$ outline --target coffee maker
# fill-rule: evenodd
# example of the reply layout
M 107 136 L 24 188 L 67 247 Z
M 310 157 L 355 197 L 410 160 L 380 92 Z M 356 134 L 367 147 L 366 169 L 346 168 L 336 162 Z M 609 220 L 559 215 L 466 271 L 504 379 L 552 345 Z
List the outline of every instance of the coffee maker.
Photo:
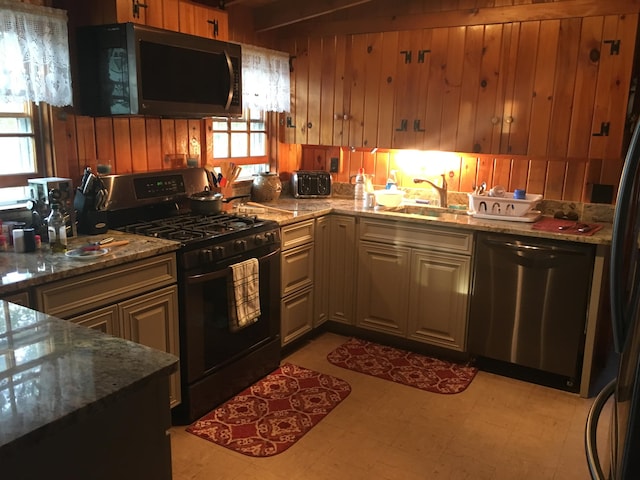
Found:
M 51 210 L 51 205 L 55 203 L 58 204 L 65 220 L 67 237 L 77 236 L 75 213 L 73 206 L 73 191 L 72 180 L 68 178 L 54 177 L 45 177 L 28 179 L 28 185 L 30 190 L 31 200 L 33 204 L 32 209 L 32 223 L 35 230 L 42 236 L 43 240 L 47 239 L 46 224 L 46 220 Z

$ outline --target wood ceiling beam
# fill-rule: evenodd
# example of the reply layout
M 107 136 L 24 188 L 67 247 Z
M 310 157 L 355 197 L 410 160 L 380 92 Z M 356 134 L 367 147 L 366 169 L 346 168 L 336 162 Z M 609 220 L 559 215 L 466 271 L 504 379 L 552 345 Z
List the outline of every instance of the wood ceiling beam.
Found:
M 298 35 L 313 36 L 351 34 L 447 27 L 530 21 L 596 16 L 640 13 L 640 0 L 567 0 L 567 1 L 499 7 L 490 7 L 406 15 L 399 13 L 377 16 L 360 16 L 343 20 L 299 24 L 280 31 L 281 37 L 300 36 Z
M 266 6 L 257 8 L 254 12 L 254 21 L 256 32 L 264 32 L 336 12 L 337 11 L 370 2 L 372 0 L 335 0 L 313 1 L 287 0 L 283 0 Z

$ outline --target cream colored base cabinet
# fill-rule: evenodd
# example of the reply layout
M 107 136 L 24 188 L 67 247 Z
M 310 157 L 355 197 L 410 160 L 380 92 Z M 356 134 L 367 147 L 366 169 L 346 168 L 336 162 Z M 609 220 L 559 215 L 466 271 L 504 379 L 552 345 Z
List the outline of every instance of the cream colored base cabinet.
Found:
M 408 338 L 459 351 L 465 351 L 468 297 L 471 266 L 471 260 L 469 256 L 417 250 L 412 252 L 411 261 L 411 281 L 409 293 Z
M 356 279 L 355 270 L 356 262 L 356 217 L 341 215 L 331 215 L 330 219 L 329 280 L 329 319 L 341 323 L 355 325 L 354 313 L 355 307 L 354 295 Z
M 328 216 L 316 219 L 315 230 L 314 255 L 314 304 L 313 327 L 318 327 L 329 319 L 329 293 L 328 289 L 330 284 L 330 266 L 329 261 L 331 257 L 330 252 L 330 221 Z
M 356 326 L 404 337 L 458 351 L 465 351 L 466 345 L 467 309 L 471 266 L 472 234 L 445 228 L 425 227 L 419 224 L 363 219 L 359 231 L 357 306 Z
M 33 293 L 35 308 L 45 313 L 139 343 L 179 356 L 178 305 L 176 260 L 174 254 L 165 254 L 159 256 L 104 269 L 35 287 Z M 180 403 L 180 380 L 178 371 L 170 376 L 170 401 L 172 407 Z
M 281 258 L 281 344 L 285 345 L 311 331 L 313 327 L 313 293 L 314 271 L 314 220 L 309 220 L 282 227 L 281 232 L 282 249 Z

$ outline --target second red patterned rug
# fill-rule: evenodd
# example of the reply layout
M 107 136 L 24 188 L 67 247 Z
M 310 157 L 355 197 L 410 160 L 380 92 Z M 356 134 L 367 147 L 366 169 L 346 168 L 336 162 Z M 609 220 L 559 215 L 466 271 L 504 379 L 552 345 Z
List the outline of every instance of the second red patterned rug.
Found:
M 242 454 L 255 457 L 267 457 L 283 452 L 301 438 L 337 406 L 352 391 L 350 386 L 345 380 L 290 364 L 284 364 L 278 369 L 234 397 L 203 417 L 187 428 L 188 432 Z
M 345 343 L 327 355 L 327 359 L 334 365 L 435 393 L 446 394 L 460 393 L 467 388 L 477 373 L 477 368 L 467 365 L 453 363 L 355 338 L 351 338 Z

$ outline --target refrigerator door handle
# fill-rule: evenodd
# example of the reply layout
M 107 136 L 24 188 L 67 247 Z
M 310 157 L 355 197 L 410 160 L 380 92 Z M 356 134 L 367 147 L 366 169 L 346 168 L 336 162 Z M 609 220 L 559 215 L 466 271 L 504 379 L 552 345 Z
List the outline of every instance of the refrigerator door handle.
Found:
M 636 231 L 629 232 L 628 228 L 635 223 L 630 221 L 629 216 L 633 214 L 632 205 L 634 198 L 635 189 L 638 188 L 637 181 L 638 170 L 640 166 L 640 123 L 638 121 L 625 160 L 621 177 L 614 218 L 611 251 L 610 278 L 611 306 L 614 347 L 618 353 L 622 352 L 628 327 L 627 314 L 635 311 L 634 304 L 638 301 L 637 286 L 625 285 L 623 281 L 625 266 L 633 260 L 625 257 L 625 243 L 628 234 L 637 235 Z M 631 303 L 628 313 L 626 310 L 625 299 L 627 291 L 627 287 L 631 287 L 633 291 L 629 299 Z
M 602 389 L 595 399 L 590 409 L 587 417 L 587 421 L 585 429 L 585 451 L 592 480 L 607 480 L 608 477 L 603 472 L 597 450 L 597 427 L 599 418 L 606 403 L 615 392 L 616 380 L 614 379 Z

